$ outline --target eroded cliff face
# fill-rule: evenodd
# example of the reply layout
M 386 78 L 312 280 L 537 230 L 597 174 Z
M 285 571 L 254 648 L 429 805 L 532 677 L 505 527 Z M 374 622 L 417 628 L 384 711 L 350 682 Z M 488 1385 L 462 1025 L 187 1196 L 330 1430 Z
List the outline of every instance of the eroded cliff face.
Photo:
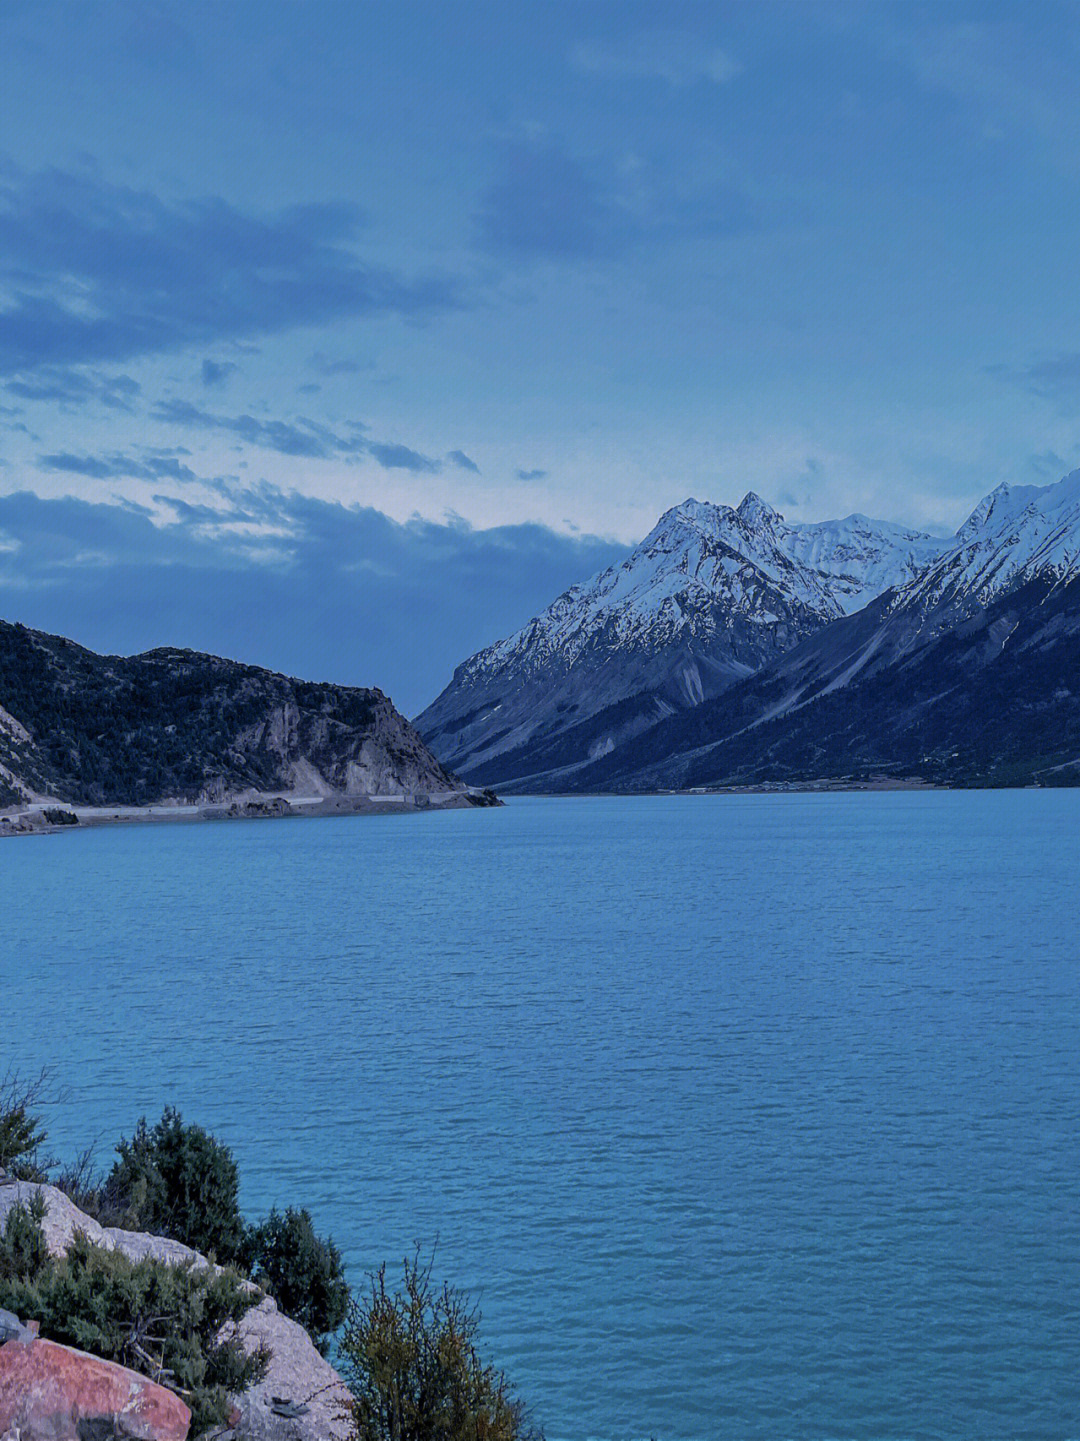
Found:
M 311 797 L 463 793 L 465 786 L 436 760 L 414 729 L 379 690 L 307 682 L 195 652 L 165 648 L 132 658 L 99 656 L 64 639 L 0 621 L 0 805 L 47 798 L 84 805 L 196 804 L 271 794 Z

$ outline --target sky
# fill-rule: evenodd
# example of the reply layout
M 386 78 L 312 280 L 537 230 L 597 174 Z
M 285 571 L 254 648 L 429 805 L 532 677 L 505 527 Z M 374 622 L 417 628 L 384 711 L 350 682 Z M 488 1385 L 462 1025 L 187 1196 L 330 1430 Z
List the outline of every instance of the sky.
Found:
M 860 512 L 949 534 L 998 482 L 1049 483 L 1080 464 L 1080 296 L 1075 267 L 1080 213 L 1080 9 L 1071 4 L 835 3 L 463 0 L 227 0 L 4 0 L 0 35 L 0 614 L 112 652 L 185 644 L 318 679 L 380 686 L 410 715 L 434 698 L 461 659 L 518 627 L 564 588 L 617 558 L 685 497 L 735 504 L 751 488 L 796 521 Z

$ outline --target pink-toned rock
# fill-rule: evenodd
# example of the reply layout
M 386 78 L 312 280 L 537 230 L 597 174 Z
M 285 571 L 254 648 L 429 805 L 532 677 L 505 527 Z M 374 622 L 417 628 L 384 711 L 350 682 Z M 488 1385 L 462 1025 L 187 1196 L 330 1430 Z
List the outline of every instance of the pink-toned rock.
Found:
M 133 1441 L 186 1441 L 191 1418 L 189 1408 L 173 1393 L 133 1371 L 40 1338 L 28 1343 L 13 1339 L 0 1347 L 0 1441 L 85 1441 L 89 1438 L 129 1438 Z

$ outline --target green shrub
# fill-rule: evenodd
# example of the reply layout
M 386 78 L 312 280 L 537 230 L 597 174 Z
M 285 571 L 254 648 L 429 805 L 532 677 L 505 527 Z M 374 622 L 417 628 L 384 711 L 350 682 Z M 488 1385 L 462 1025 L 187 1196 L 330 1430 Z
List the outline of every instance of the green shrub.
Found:
M 527 1421 L 523 1404 L 510 1395 L 505 1376 L 480 1359 L 475 1342 L 480 1317 L 461 1293 L 447 1286 L 437 1289 L 430 1280 L 431 1265 L 421 1266 L 418 1255 L 404 1262 L 404 1290 L 391 1294 L 386 1288 L 385 1265 L 370 1278 L 370 1294 L 351 1304 L 339 1348 L 343 1375 L 353 1395 L 346 1418 L 351 1425 L 350 1441 L 543 1441 Z
M 230 1150 L 197 1125 L 184 1125 L 178 1111 L 168 1107 L 153 1129 L 141 1118 L 131 1141 L 122 1140 L 117 1148 L 119 1158 L 106 1182 L 104 1190 L 112 1209 L 125 1215 L 124 1224 L 131 1228 L 166 1235 L 228 1264 L 238 1257 L 245 1229 L 239 1209 L 237 1169 Z
M 44 1069 L 33 1081 L 24 1081 L 11 1070 L 0 1081 L 0 1171 L 8 1171 L 19 1179 L 37 1181 L 44 1180 L 49 1161 L 41 1159 L 41 1151 L 47 1136 L 32 1109 L 40 1102 L 49 1077 Z
M 48 824 L 58 826 L 78 824 L 78 817 L 75 813 L 57 808 L 48 808 L 41 813 Z
M 33 1196 L 29 1206 L 17 1205 L 8 1212 L 3 1233 L 0 1237 L 0 1283 L 28 1278 L 36 1275 L 48 1261 L 48 1251 L 42 1226 L 46 1211 L 46 1202 L 39 1192 Z
M 151 1257 L 135 1262 L 121 1254 L 95 1247 L 80 1233 L 65 1256 L 54 1259 L 45 1254 L 43 1236 L 39 1247 L 25 1245 L 25 1231 L 41 1225 L 29 1209 L 15 1206 L 9 1215 L 0 1255 L 21 1257 L 11 1275 L 0 1275 L 0 1305 L 26 1321 L 37 1320 L 44 1337 L 131 1368 L 179 1393 L 192 1409 L 192 1437 L 227 1421 L 229 1395 L 237 1394 L 264 1376 L 269 1356 L 263 1349 L 248 1357 L 236 1337 L 218 1340 L 222 1327 L 238 1321 L 260 1297 L 244 1290 L 237 1272 L 168 1265 Z
M 249 1230 L 241 1251 L 241 1260 L 258 1283 L 271 1293 L 284 1313 L 304 1326 L 323 1354 L 327 1353 L 329 1336 L 345 1321 L 350 1293 L 342 1272 L 340 1253 L 331 1240 L 317 1237 L 308 1210 L 288 1208 L 283 1215 L 274 1210 L 262 1224 Z

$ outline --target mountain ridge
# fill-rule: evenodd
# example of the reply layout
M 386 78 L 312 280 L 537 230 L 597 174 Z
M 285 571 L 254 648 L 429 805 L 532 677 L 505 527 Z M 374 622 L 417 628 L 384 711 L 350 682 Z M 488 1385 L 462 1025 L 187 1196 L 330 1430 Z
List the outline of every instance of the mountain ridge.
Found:
M 1028 630 L 1059 657 L 1064 677 L 1057 700 L 1043 698 L 1070 735 L 1071 616 L 1080 599 L 1080 531 L 1080 471 L 1050 486 L 998 487 L 981 501 L 950 541 L 858 518 L 793 528 L 751 491 L 743 504 L 756 525 L 777 543 L 786 538 L 805 571 L 814 560 L 818 579 L 841 576 L 844 595 L 831 591 L 832 613 L 757 667 L 691 704 L 661 712 L 653 697 L 628 692 L 518 744 L 474 754 L 457 763 L 468 779 L 512 791 L 718 784 L 734 775 L 769 780 L 773 774 L 754 755 L 766 727 L 787 729 L 787 760 L 777 765 L 788 782 L 819 774 L 824 755 L 842 756 L 863 769 L 876 757 L 888 769 L 890 748 L 875 752 L 873 735 L 839 748 L 822 727 L 836 723 L 853 737 L 861 726 L 875 726 L 883 737 L 896 731 L 879 697 L 890 693 L 896 716 L 911 715 L 904 686 L 919 690 L 924 675 L 935 675 L 953 691 L 1004 697 L 998 680 L 1009 670 L 1013 715 L 1024 714 L 1020 671 L 997 661 L 1012 634 L 1016 652 Z M 953 775 L 934 758 L 963 711 L 969 724 L 979 725 L 978 716 L 957 699 L 951 711 L 936 697 L 922 697 L 938 729 L 924 748 L 935 776 Z M 676 760 L 693 749 L 720 746 L 734 767 Z M 1008 736 L 1004 722 L 989 728 L 1021 771 L 1022 735 Z M 900 577 L 862 607 L 856 606 L 861 582 L 869 590 L 889 574 Z M 910 751 L 896 738 L 892 753 L 910 770 Z M 1029 646 L 1025 663 L 1045 680 L 1042 666 Z M 800 763 L 791 760 L 796 735 L 805 743 Z M 1038 625 L 1053 611 L 1055 628 L 1043 634 Z M 861 548 L 845 543 L 866 527 Z M 814 720 L 797 713 L 815 705 Z M 879 545 L 883 534 L 893 551 Z M 441 737 L 430 735 L 437 752 Z
M 909 529 L 855 515 L 840 521 L 792 525 L 751 490 L 737 508 L 689 499 L 670 509 L 623 561 L 568 589 L 520 630 L 458 665 L 451 683 L 416 720 L 418 730 L 448 764 L 469 772 L 505 753 L 548 743 L 552 736 L 572 732 L 593 715 L 624 702 L 619 729 L 588 744 L 613 747 L 669 715 L 717 695 L 860 603 L 867 586 L 908 580 L 944 543 Z

